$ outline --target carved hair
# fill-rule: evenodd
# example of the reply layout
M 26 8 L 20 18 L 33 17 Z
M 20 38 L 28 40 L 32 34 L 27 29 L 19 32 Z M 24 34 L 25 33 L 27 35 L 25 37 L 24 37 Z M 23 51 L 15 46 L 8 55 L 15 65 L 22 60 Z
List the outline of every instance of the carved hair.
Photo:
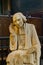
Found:
M 28 21 L 27 20 L 25 16 L 20 12 L 16 13 L 13 15 L 13 21 L 15 21 L 16 17 L 19 16 L 23 19 L 24 22 Z

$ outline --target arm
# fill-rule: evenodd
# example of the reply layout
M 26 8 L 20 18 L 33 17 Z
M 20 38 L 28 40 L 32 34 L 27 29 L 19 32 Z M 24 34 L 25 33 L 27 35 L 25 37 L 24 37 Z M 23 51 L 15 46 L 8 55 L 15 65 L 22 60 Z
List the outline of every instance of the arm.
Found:
M 12 51 L 17 49 L 17 35 L 15 33 L 14 28 L 13 30 L 12 25 L 11 23 L 9 27 L 10 35 L 10 50 Z
M 39 40 L 38 37 L 34 24 L 33 27 L 32 32 L 33 30 L 32 37 L 32 44 L 33 46 L 36 45 L 35 48 L 36 48 L 35 52 L 36 50 L 35 58 L 36 56 L 36 65 L 40 65 L 40 61 L 41 51 L 41 45 Z
M 39 57 L 40 57 L 41 53 L 41 47 L 40 42 L 38 38 L 38 36 L 34 25 L 32 23 L 31 28 L 32 36 L 31 37 L 32 47 L 28 50 L 29 52 L 28 53 L 36 52 Z
M 36 52 L 39 57 L 41 56 L 41 46 L 37 33 L 34 25 L 32 25 L 33 27 L 32 32 L 33 30 L 32 37 L 32 45 L 36 48 Z

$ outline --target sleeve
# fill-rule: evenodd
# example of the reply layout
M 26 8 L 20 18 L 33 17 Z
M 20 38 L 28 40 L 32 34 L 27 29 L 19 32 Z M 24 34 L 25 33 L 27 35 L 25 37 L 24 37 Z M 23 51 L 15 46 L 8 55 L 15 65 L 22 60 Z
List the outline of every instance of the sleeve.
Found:
M 9 46 L 11 51 L 13 51 L 17 49 L 17 36 L 12 28 L 12 25 L 10 25 L 9 28 L 10 36 L 10 40 L 9 38 L 10 42 L 10 45 Z
M 38 57 L 37 58 L 41 56 L 41 46 L 37 33 L 34 25 L 32 23 L 32 45 L 35 46 L 36 46 L 36 52 Z
M 14 31 L 12 27 L 12 22 L 9 26 L 9 32 L 14 35 Z

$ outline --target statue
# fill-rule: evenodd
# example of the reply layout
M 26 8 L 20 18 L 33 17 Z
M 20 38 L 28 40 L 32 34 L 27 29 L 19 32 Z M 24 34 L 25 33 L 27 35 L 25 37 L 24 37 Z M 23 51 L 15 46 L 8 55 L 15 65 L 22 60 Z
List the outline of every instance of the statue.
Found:
M 26 23 L 27 20 L 25 16 L 20 12 L 19 12 L 13 15 L 13 22 L 9 25 L 10 37 L 10 50 L 13 51 L 9 54 L 8 55 L 6 60 L 7 64 L 8 65 L 40 65 L 40 60 L 41 52 L 41 48 L 40 41 L 39 41 L 37 33 L 34 25 L 32 24 Z

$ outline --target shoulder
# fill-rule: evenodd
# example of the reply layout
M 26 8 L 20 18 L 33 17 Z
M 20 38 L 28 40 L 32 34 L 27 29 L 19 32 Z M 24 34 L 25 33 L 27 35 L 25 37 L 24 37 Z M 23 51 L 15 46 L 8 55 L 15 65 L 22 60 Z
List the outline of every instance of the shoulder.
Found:
M 36 29 L 34 24 L 26 23 L 26 29 L 31 31 L 32 32 L 36 30 Z
M 32 28 L 36 26 L 34 24 L 26 23 L 26 27 L 27 26 Z

